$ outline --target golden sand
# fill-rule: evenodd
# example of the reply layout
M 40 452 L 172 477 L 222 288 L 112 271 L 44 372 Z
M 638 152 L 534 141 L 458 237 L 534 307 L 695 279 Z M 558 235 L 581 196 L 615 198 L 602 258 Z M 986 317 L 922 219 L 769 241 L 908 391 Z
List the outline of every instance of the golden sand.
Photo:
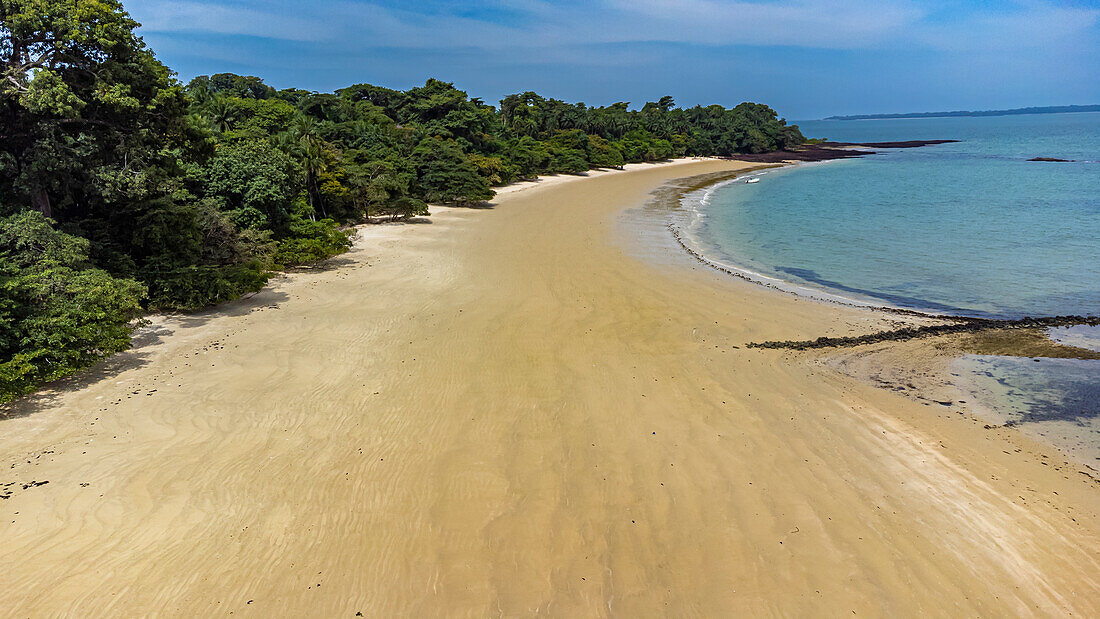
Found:
M 803 355 L 744 348 L 748 341 L 844 335 L 884 326 L 891 318 L 866 310 L 834 307 L 762 289 L 701 267 L 655 266 L 639 260 L 618 241 L 620 214 L 667 179 L 739 167 L 735 162 L 707 161 L 644 167 L 504 192 L 493 209 L 437 209 L 431 223 L 366 227 L 353 250 L 329 268 L 283 276 L 258 296 L 205 314 L 157 319 L 135 348 L 68 388 L 28 401 L 1 427 L 0 456 L 13 496 L 0 502 L 0 607 L 7 616 L 103 615 L 482 616 L 826 615 L 1099 615 L 1098 485 L 1056 455 L 1010 431 L 992 433 L 960 411 L 928 406 L 843 376 Z

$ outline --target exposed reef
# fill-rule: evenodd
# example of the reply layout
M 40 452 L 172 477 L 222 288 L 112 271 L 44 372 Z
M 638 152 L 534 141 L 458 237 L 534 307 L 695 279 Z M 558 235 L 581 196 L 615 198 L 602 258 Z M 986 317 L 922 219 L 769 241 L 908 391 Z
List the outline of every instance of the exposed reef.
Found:
M 910 140 L 893 142 L 869 142 L 863 143 L 826 141 L 814 144 L 807 144 L 791 150 L 782 150 L 765 153 L 753 154 L 741 154 L 727 158 L 744 161 L 766 163 L 779 163 L 789 161 L 797 161 L 810 162 L 852 158 L 856 158 L 875 153 L 874 151 L 860 149 L 876 148 L 880 149 L 913 148 L 955 142 L 959 140 Z
M 747 344 L 749 348 L 805 350 L 857 346 L 888 341 L 901 341 L 924 337 L 961 333 L 975 333 L 997 329 L 1035 329 L 1079 325 L 1100 326 L 1100 316 L 1083 316 L 1072 315 L 1035 318 L 1029 317 L 1011 320 L 944 316 L 935 317 L 951 322 L 944 324 L 929 325 L 886 330 L 857 336 L 835 337 L 821 337 L 814 340 L 788 341 L 769 341 Z

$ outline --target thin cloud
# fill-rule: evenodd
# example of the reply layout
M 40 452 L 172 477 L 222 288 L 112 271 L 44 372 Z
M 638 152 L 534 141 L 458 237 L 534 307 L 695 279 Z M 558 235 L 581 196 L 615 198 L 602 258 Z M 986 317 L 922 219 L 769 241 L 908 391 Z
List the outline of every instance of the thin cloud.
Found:
M 928 2 L 923 6 L 909 0 L 788 0 L 775 2 L 700 0 L 603 0 L 577 5 L 528 0 L 515 3 L 434 3 L 425 8 L 397 7 L 368 2 L 246 2 L 233 4 L 191 1 L 138 0 L 128 4 L 133 14 L 143 22 L 146 33 L 200 32 L 318 42 L 341 49 L 394 48 L 448 49 L 468 48 L 492 51 L 545 49 L 615 43 L 662 42 L 720 46 L 783 46 L 829 49 L 878 49 L 911 45 L 944 50 L 1019 48 L 1038 47 L 1088 32 L 1100 19 L 1100 10 L 1057 6 L 1036 2 L 1006 3 L 998 9 L 970 10 L 952 6 L 949 19 L 938 18 Z
M 1095 37 L 1095 30 L 1100 22 L 1100 9 L 1055 6 L 1033 2 L 1019 4 L 1014 11 L 979 10 L 972 13 L 964 20 L 956 19 L 923 27 L 914 33 L 914 38 L 922 44 L 935 49 L 955 51 L 986 51 L 991 52 L 1018 49 L 1046 49 L 1088 42 L 1088 38 Z
M 721 2 L 714 0 L 614 0 L 612 4 L 628 19 L 625 24 L 629 29 L 624 34 L 643 32 L 648 39 L 723 45 L 799 46 L 843 49 L 877 44 L 901 32 L 902 28 L 913 25 L 923 16 L 923 12 L 909 2 L 889 2 L 858 0 L 771 2 Z
M 124 0 L 153 49 L 184 78 L 226 70 L 262 76 L 274 85 L 329 90 L 357 81 L 408 87 L 433 76 L 449 80 L 490 102 L 521 87 L 600 104 L 618 100 L 646 101 L 672 92 L 683 104 L 764 100 L 791 117 L 942 107 L 990 108 L 1066 102 L 1092 103 L 1100 96 L 1097 57 L 1100 52 L 1100 5 L 1087 1 L 1054 3 L 1043 0 L 988 0 L 977 4 L 945 0 L 445 0 L 316 0 L 310 3 L 288 0 Z
M 125 3 L 129 12 L 142 23 L 142 31 L 150 33 L 205 33 L 259 37 L 293 41 L 319 41 L 325 39 L 325 32 L 331 32 L 324 17 L 311 17 L 295 14 L 290 10 L 272 10 L 271 4 L 260 4 L 255 7 L 204 2 L 148 0 L 138 0 Z

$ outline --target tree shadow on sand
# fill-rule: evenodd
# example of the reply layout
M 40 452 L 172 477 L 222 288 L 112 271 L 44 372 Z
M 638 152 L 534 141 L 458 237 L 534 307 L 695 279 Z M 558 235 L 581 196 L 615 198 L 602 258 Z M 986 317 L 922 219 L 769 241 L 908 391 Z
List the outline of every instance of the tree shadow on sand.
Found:
M 153 323 L 136 329 L 131 339 L 131 348 L 100 361 L 86 369 L 44 385 L 40 390 L 5 405 L 0 405 L 0 421 L 24 417 L 60 405 L 68 394 L 88 388 L 133 369 L 141 368 L 149 363 L 157 347 L 170 336 L 201 327 L 218 318 L 241 316 L 269 309 L 278 309 L 279 305 L 289 298 L 288 294 L 270 288 L 266 288 L 256 293 L 200 312 L 167 314 L 152 316 Z
M 488 201 L 479 201 L 481 202 L 459 203 L 455 203 L 443 205 L 449 208 L 465 209 L 474 210 L 491 210 L 497 206 L 496 202 Z
M 376 226 L 397 226 L 405 224 L 429 224 L 433 223 L 429 216 L 415 216 L 404 219 L 391 219 L 387 216 L 379 217 L 372 217 L 370 221 L 361 223 L 361 225 Z
M 164 337 L 172 333 L 171 329 L 159 325 L 140 328 L 132 338 L 132 348 L 103 360 L 86 369 L 44 385 L 40 390 L 0 407 L 0 420 L 25 417 L 45 409 L 59 405 L 66 394 L 84 389 L 129 370 L 138 368 L 147 364 L 153 347 L 162 342 Z
M 285 272 L 287 274 L 303 274 L 325 272 L 341 269 L 361 262 L 345 255 L 340 255 L 309 265 L 301 265 L 288 268 Z M 255 294 L 255 296 L 262 295 L 267 289 Z

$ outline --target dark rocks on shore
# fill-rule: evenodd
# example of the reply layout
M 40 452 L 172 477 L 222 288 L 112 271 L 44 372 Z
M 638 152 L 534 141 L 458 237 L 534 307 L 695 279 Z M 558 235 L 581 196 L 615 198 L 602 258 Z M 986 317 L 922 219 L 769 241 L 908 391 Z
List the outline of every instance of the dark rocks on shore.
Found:
M 786 161 L 797 161 L 812 162 L 851 158 L 856 158 L 875 153 L 875 151 L 857 150 L 852 147 L 888 149 L 893 148 L 913 148 L 938 144 L 957 142 L 959 140 L 908 140 L 910 141 L 853 143 L 851 142 L 834 142 L 828 141 L 815 144 L 807 144 L 792 150 L 783 150 L 766 153 L 752 154 L 742 154 L 724 158 L 751 162 L 768 163 L 780 163 Z
M 872 154 L 872 151 L 863 151 L 826 147 L 818 145 L 808 145 L 795 150 L 784 150 L 755 154 L 741 154 L 730 157 L 723 157 L 727 159 L 760 163 L 780 163 L 788 161 L 795 161 L 812 162 L 861 157 L 868 154 Z
M 1009 320 L 939 316 L 935 318 L 955 321 L 948 324 L 929 325 L 882 331 L 859 336 L 839 337 L 821 337 L 815 340 L 791 341 L 770 341 L 748 344 L 748 348 L 806 350 L 856 346 L 891 341 L 901 341 L 924 337 L 957 333 L 972 333 L 993 329 L 1026 329 L 1081 325 L 1100 326 L 1100 316 L 1077 316 L 1073 315 Z
M 836 147 L 840 148 L 847 147 L 888 148 L 915 148 L 925 146 L 959 142 L 959 140 L 945 139 L 939 139 L 937 140 L 915 140 L 884 142 L 866 142 L 862 143 L 842 142 L 834 142 L 828 141 L 820 143 L 821 146 Z

